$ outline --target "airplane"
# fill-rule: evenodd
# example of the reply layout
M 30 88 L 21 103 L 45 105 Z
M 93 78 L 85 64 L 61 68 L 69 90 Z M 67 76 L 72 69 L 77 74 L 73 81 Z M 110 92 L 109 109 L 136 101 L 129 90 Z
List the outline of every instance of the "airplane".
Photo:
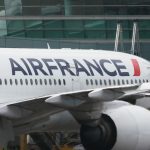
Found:
M 0 131 L 0 145 L 3 146 L 7 145 L 9 141 L 13 140 L 15 136 L 26 133 L 47 131 L 51 132 L 60 131 L 64 131 L 68 132 L 72 131 L 76 131 L 80 132 L 81 142 L 86 150 L 150 150 L 150 113 L 148 109 L 135 105 L 136 100 L 142 100 L 150 97 L 150 62 L 140 57 L 125 53 L 108 51 L 108 50 L 75 50 L 65 49 L 33 49 L 1 48 L 0 51 Z

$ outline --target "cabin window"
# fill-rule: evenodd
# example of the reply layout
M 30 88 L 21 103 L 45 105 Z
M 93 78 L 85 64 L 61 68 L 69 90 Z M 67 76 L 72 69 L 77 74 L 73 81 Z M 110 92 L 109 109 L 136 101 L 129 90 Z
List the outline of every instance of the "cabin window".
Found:
M 54 85 L 58 84 L 57 83 L 55 78 L 54 81 Z
M 28 85 L 28 80 L 26 78 L 25 81 L 26 85 Z
M 42 79 L 39 80 L 40 85 L 42 85 L 43 81 L 42 83 Z
M 120 80 L 118 78 L 118 85 L 120 85 Z
M 37 79 L 35 79 L 35 85 L 39 84 L 38 83 Z
M 111 85 L 111 80 L 109 80 L 109 85 Z
M 116 85 L 116 81 L 114 80 L 113 79 L 113 84 Z
M 58 82 L 60 86 L 61 84 L 61 80 L 59 78 Z
M 96 79 L 95 81 L 95 85 L 98 85 L 98 81 Z
M 2 85 L 2 79 L 0 79 L 0 85 Z
M 52 82 L 50 78 L 49 80 L 49 84 L 52 85 Z
M 104 80 L 104 84 L 106 87 L 107 83 L 106 80 Z
M 128 82 L 130 81 L 126 80 L 127 85 L 130 83 Z
M 93 85 L 93 80 L 91 78 L 90 83 L 91 81 L 91 85 Z
M 11 78 L 10 81 L 10 85 L 14 84 L 13 83 Z
M 100 81 L 100 85 L 102 85 L 102 80 L 100 79 L 99 83 Z
M 47 85 L 47 80 L 45 78 L 44 81 L 45 85 Z
M 23 81 L 24 80 L 20 79 L 20 84 L 23 85 Z
M 18 81 L 19 80 L 15 79 L 15 84 L 18 85 Z
M 63 79 L 63 84 L 66 85 L 66 81 L 67 80 Z
M 7 79 L 4 80 L 5 84 L 6 86 L 7 84 Z
M 33 81 L 34 80 L 30 79 L 30 84 L 33 85 Z
M 86 85 L 89 85 L 89 82 L 86 78 Z
M 64 78 L 63 80 L 63 84 L 66 85 L 66 82 Z

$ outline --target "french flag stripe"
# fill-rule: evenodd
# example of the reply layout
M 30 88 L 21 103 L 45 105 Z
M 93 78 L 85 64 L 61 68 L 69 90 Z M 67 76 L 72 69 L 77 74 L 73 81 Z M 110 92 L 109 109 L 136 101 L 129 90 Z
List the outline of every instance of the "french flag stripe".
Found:
M 131 59 L 134 69 L 134 76 L 140 76 L 141 74 L 141 72 L 139 64 L 137 60 L 135 59 Z

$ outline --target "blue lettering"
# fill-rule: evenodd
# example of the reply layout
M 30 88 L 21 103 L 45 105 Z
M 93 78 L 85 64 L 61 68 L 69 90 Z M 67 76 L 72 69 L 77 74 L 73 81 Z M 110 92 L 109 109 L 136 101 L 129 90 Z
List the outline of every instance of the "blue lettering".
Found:
M 117 74 L 118 73 L 114 70 L 113 72 L 111 72 L 107 69 L 106 68 L 105 64 L 113 64 L 109 61 L 110 60 L 102 59 L 99 61 L 101 66 L 104 71 L 104 72 L 110 76 L 116 76 Z
M 49 75 L 44 71 L 43 66 L 43 65 L 39 60 L 32 58 L 28 58 L 28 60 L 34 71 L 35 75 L 39 75 L 38 72 L 38 70 L 44 74 L 45 75 Z
M 28 75 L 26 71 L 13 59 L 11 58 L 9 58 L 12 70 L 12 75 L 16 75 L 16 71 L 19 71 L 25 75 Z
M 80 62 L 75 59 L 73 59 L 75 66 L 76 70 L 76 74 L 78 77 L 80 72 L 84 72 L 87 76 L 90 76 L 90 74 L 86 69 Z
M 102 77 L 103 75 L 103 74 L 102 70 L 98 64 L 95 60 L 93 60 L 94 64 L 84 59 L 85 62 L 89 69 L 92 76 L 94 76 L 94 74 L 93 69 L 97 71 Z
M 70 70 L 70 66 L 68 62 L 62 59 L 55 59 L 55 60 L 59 67 L 62 73 L 62 75 L 66 76 L 65 70 L 71 74 L 69 75 L 75 76 L 75 74 Z
M 39 73 L 42 73 L 44 75 L 54 75 L 54 70 L 56 70 L 60 69 L 61 72 L 63 76 L 66 76 L 68 72 L 71 76 L 78 76 L 81 74 L 79 73 L 84 73 L 88 76 L 94 76 L 95 71 L 102 76 L 104 76 L 104 72 L 105 73 L 110 76 L 116 76 L 117 74 L 121 76 L 129 76 L 129 72 L 125 71 L 126 67 L 121 60 L 111 59 L 112 60 L 104 59 L 99 60 L 99 63 L 94 59 L 91 61 L 84 59 L 83 59 L 85 66 L 80 62 L 76 59 L 73 59 L 74 66 L 73 66 L 75 69 L 75 74 L 71 68 L 70 63 L 63 59 L 45 59 L 43 58 L 41 62 L 40 60 L 33 58 L 27 58 L 27 60 L 23 59 L 25 58 L 20 58 L 20 59 L 23 63 L 25 67 L 25 70 L 18 62 L 11 58 L 9 58 L 12 70 L 12 75 L 16 75 L 16 72 L 20 72 L 25 75 L 33 75 L 33 70 L 35 75 L 39 75 Z M 44 67 L 46 67 L 47 69 L 45 72 Z M 87 66 L 88 70 L 86 68 Z
M 25 66 L 27 70 L 29 75 L 32 75 L 32 73 L 26 61 L 22 58 L 21 59 Z
M 48 70 L 50 75 L 53 75 L 53 71 L 51 70 L 58 70 L 57 66 L 53 66 L 48 63 L 50 63 L 54 61 L 51 59 L 42 59 L 46 66 Z
M 120 76 L 129 76 L 129 73 L 127 72 L 122 72 L 122 69 L 127 69 L 125 65 L 121 64 L 124 63 L 120 60 L 111 60 L 117 69 L 118 72 Z

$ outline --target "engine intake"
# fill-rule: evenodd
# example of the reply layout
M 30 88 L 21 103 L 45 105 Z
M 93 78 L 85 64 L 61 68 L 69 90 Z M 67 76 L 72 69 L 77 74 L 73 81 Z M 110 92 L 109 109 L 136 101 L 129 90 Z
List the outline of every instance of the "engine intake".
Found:
M 126 105 L 117 108 L 111 109 L 107 109 L 109 110 L 105 112 L 105 115 L 102 115 L 101 121 L 97 127 L 94 127 L 83 125 L 81 127 L 80 133 L 81 141 L 86 150 L 149 150 L 150 148 L 150 141 L 149 143 L 150 135 L 150 111 L 147 110 L 141 107 L 132 105 Z
M 117 134 L 116 127 L 113 121 L 110 117 L 106 115 L 102 115 L 102 117 L 99 126 L 95 127 L 88 126 L 86 125 L 82 125 L 80 131 L 80 133 L 81 141 L 83 145 L 86 149 L 87 150 L 111 150 L 114 145 L 116 141 L 116 136 Z

